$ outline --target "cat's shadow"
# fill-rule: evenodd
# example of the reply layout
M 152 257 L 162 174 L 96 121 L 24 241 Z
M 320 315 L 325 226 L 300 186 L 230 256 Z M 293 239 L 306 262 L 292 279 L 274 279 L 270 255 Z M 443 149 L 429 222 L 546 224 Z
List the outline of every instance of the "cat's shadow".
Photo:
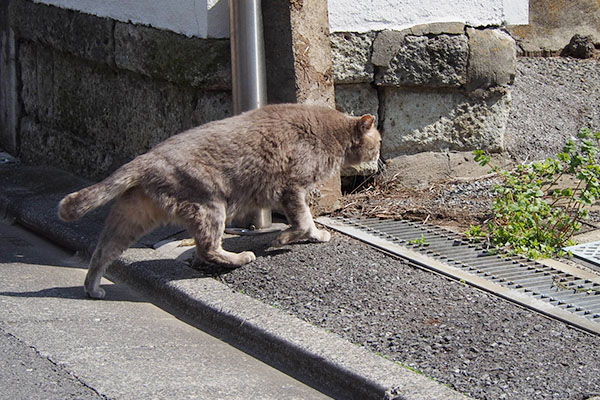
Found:
M 55 287 L 38 290 L 18 292 L 8 291 L 0 292 L 0 296 L 4 296 L 20 298 L 49 298 L 73 300 L 89 300 L 82 286 L 66 286 L 64 287 Z M 124 289 L 122 286 L 113 284 L 104 284 L 100 286 L 107 292 L 106 300 L 121 302 L 147 302 L 147 300 L 141 298 L 132 292 Z
M 279 233 L 275 233 L 270 233 L 254 235 L 234 236 L 228 237 L 223 240 L 223 248 L 228 251 L 234 252 L 251 251 L 255 254 L 258 259 L 278 256 L 293 251 L 287 247 L 274 247 L 272 244 Z M 202 273 L 213 277 L 223 275 L 236 269 L 246 267 L 244 266 L 235 267 L 214 265 L 205 263 L 192 256 L 192 251 L 187 261 L 190 267 Z

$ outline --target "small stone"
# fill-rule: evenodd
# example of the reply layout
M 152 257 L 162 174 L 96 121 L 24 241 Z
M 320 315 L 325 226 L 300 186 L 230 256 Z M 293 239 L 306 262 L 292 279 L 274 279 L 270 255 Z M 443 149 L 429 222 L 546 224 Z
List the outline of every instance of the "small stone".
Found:
M 569 43 L 563 51 L 563 56 L 570 56 L 576 58 L 585 59 L 593 57 L 595 49 L 592 36 L 584 36 L 579 34 L 575 34 L 571 39 Z

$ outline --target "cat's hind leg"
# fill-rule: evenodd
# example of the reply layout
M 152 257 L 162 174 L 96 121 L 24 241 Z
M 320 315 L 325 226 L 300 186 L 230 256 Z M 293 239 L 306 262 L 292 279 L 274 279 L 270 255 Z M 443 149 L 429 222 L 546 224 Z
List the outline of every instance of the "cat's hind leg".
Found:
M 92 256 L 84 284 L 85 293 L 92 299 L 101 299 L 105 297 L 105 291 L 100 286 L 101 280 L 109 265 L 125 250 L 139 238 L 166 220 L 166 216 L 143 192 L 140 188 L 134 188 L 123 194 L 113 206 L 106 221 L 95 250 Z
M 187 202 L 179 207 L 180 212 L 179 217 L 184 220 L 187 227 L 194 238 L 196 243 L 196 253 L 199 259 L 212 264 L 227 265 L 237 267 L 251 262 L 257 259 L 255 255 L 252 251 L 246 251 L 239 253 L 235 253 L 227 251 L 222 248 L 222 240 L 225 227 L 226 213 L 226 209 L 225 204 L 217 201 L 203 203 L 191 203 Z
M 291 227 L 280 234 L 275 241 L 273 245 L 280 246 L 299 240 L 307 240 L 317 242 L 328 242 L 330 239 L 330 233 L 325 230 L 317 229 L 306 201 L 306 191 L 301 189 L 287 191 L 282 197 L 281 205 L 291 226 Z

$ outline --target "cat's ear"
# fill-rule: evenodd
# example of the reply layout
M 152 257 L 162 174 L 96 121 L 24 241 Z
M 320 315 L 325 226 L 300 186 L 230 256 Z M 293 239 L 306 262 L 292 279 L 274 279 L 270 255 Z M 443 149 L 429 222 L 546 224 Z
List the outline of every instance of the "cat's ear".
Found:
M 375 121 L 375 117 L 369 114 L 365 114 L 360 118 L 359 125 L 359 131 L 363 134 L 373 127 L 374 121 Z

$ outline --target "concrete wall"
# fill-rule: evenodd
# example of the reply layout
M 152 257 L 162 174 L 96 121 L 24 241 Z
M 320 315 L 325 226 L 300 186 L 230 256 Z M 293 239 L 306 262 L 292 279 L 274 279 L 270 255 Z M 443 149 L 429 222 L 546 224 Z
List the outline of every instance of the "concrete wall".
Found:
M 9 26 L 14 42 L 20 112 L 16 128 L 17 153 L 25 162 L 54 165 L 97 180 L 169 136 L 192 126 L 231 115 L 229 40 L 191 38 L 170 32 L 23 0 L 13 0 L 7 10 Z
M 528 25 L 517 25 L 509 27 L 510 34 L 517 40 L 521 52 L 525 55 L 557 55 L 567 46 L 573 35 L 577 34 L 585 36 L 591 36 L 594 43 L 600 46 L 600 1 L 596 0 L 530 0 L 529 5 L 530 20 Z

